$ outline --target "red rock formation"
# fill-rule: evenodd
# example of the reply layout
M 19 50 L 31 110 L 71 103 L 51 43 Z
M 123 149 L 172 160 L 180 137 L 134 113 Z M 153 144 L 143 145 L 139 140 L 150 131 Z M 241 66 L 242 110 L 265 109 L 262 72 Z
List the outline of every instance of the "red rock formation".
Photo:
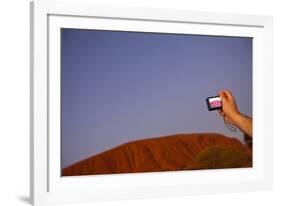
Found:
M 243 161 L 230 161 L 226 165 L 222 164 L 217 164 L 218 168 L 235 167 L 251 167 L 252 162 L 251 155 L 246 147 L 238 140 L 234 138 L 230 138 L 219 134 L 206 133 L 202 134 L 181 134 L 162 137 L 145 139 L 131 142 L 124 144 L 94 156 L 81 161 L 63 169 L 62 174 L 64 176 L 85 175 L 108 174 L 125 173 L 144 172 L 167 171 L 172 171 L 194 169 L 206 169 L 206 158 L 203 156 L 209 155 L 208 148 L 216 147 L 221 149 L 212 149 L 216 154 L 220 154 L 219 158 L 223 158 L 224 161 L 226 157 L 221 157 L 221 154 L 239 154 L 238 157 L 241 158 L 241 154 L 247 156 L 247 162 L 243 156 Z M 199 160 L 205 159 L 204 165 L 200 165 L 197 157 L 199 153 Z M 231 148 L 231 152 L 221 152 L 221 150 L 227 150 Z M 211 168 L 215 168 L 215 166 L 208 166 Z M 232 162 L 236 165 L 231 166 Z M 230 158 L 235 159 L 235 157 Z

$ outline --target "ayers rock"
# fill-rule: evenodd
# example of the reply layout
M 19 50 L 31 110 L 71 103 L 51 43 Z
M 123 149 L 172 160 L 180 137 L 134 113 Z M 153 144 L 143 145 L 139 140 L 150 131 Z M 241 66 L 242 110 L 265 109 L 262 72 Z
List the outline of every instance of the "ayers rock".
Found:
M 83 160 L 63 169 L 62 174 L 64 176 L 86 175 L 107 174 L 143 172 L 172 171 L 181 170 L 204 169 L 234 168 L 247 167 L 252 167 L 252 153 L 250 148 L 246 147 L 243 143 L 236 139 L 213 133 L 203 133 L 201 134 L 180 134 L 162 137 L 152 138 L 134 141 L 127 143 L 121 145 L 91 157 Z

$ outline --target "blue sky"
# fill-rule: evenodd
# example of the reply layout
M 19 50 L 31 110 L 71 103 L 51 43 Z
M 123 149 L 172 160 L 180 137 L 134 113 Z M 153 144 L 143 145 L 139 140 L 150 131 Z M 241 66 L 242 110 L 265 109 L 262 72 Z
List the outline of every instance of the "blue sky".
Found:
M 247 115 L 252 116 L 252 38 L 167 34 L 115 31 L 79 30 L 75 29 L 62 29 L 61 60 L 61 72 L 62 146 L 62 168 L 76 162 L 126 142 L 134 140 L 180 133 L 191 133 L 214 132 L 241 139 L 242 135 L 239 131 L 234 133 L 225 127 L 223 121 L 216 111 L 208 112 L 205 100 L 207 96 L 215 96 L 220 89 L 229 89 L 233 92 L 240 110 Z

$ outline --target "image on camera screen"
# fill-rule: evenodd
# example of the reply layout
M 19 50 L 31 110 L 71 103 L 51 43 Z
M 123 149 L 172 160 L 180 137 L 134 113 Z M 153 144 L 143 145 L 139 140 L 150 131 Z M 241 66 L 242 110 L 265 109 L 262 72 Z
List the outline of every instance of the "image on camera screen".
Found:
M 220 98 L 218 97 L 213 98 L 209 99 L 210 107 L 213 108 L 217 108 L 222 106 L 222 103 Z

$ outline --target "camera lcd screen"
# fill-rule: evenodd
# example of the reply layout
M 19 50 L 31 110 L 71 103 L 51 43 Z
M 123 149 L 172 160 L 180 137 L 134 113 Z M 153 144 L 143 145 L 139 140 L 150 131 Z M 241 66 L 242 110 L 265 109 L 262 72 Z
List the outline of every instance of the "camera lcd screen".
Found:
M 217 110 L 222 108 L 222 102 L 219 96 L 214 96 L 216 97 L 210 97 L 206 99 L 208 108 L 209 111 L 213 110 Z

